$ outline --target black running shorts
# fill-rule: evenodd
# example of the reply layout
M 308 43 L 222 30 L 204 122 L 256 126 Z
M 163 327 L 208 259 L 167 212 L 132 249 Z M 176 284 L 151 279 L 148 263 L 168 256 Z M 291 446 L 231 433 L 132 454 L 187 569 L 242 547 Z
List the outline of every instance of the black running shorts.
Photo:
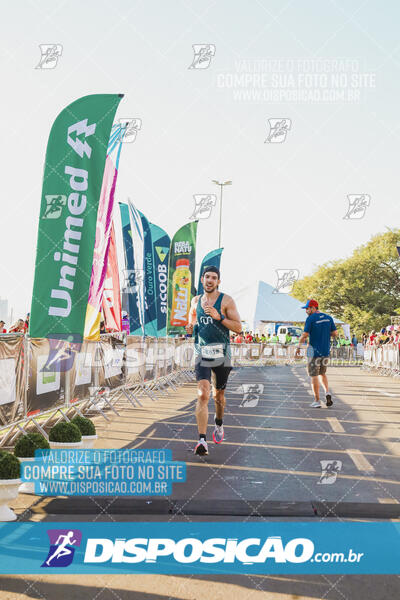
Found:
M 233 367 L 223 365 L 215 366 L 207 366 L 205 359 L 197 358 L 195 363 L 195 367 L 196 381 L 207 380 L 211 383 L 211 376 L 213 373 L 213 379 L 212 383 L 216 390 L 222 390 L 226 389 L 226 387 L 229 375 Z
M 312 357 L 309 361 L 307 366 L 308 376 L 312 377 L 326 374 L 327 366 L 329 361 L 329 357 L 317 356 L 319 357 Z

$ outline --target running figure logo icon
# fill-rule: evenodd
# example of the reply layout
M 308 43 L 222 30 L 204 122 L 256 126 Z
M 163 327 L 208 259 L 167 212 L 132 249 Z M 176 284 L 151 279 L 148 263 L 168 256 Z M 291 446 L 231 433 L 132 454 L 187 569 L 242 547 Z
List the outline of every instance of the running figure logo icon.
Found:
M 275 119 L 268 119 L 269 129 L 269 134 L 263 143 L 281 143 L 285 141 L 288 132 L 291 128 L 291 119 L 287 118 L 282 118 L 278 119 L 274 118 Z
M 367 194 L 351 194 L 347 196 L 349 205 L 346 215 L 342 218 L 346 220 L 361 219 L 365 216 L 366 210 L 370 205 L 371 196 Z
M 342 462 L 337 460 L 320 460 L 321 468 L 321 473 L 320 480 L 316 483 L 321 484 L 332 484 L 336 481 L 338 473 L 341 471 L 342 466 Z
M 263 392 L 264 386 L 263 384 L 256 383 L 254 384 L 242 384 L 243 390 L 243 397 L 240 405 L 238 406 L 241 407 L 252 408 L 257 406 L 259 401 L 260 396 Z
M 66 206 L 67 196 L 63 195 L 45 195 L 46 202 L 46 206 L 45 211 L 41 219 L 57 219 L 61 216 L 63 207 Z
M 195 44 L 191 47 L 193 47 L 194 55 L 193 60 L 188 69 L 207 69 L 210 65 L 212 58 L 215 56 L 216 48 L 214 44 Z
M 254 383 L 250 384 L 241 384 L 237 389 L 233 390 L 233 393 L 239 393 L 243 395 L 239 408 L 252 408 L 257 406 L 259 402 L 260 396 L 263 392 L 264 388 L 264 385 L 260 383 Z
M 50 546 L 48 554 L 44 562 L 41 566 L 46 568 L 49 567 L 67 567 L 72 563 L 74 556 L 75 548 L 80 546 L 82 539 L 82 532 L 79 530 L 57 529 L 47 531 L 50 542 Z
M 48 338 L 49 348 L 48 356 L 45 364 L 42 369 L 42 372 L 66 372 L 70 370 L 74 363 L 76 354 L 81 350 L 82 342 L 82 334 L 74 334 L 52 334 L 53 338 Z
M 120 140 L 124 143 L 133 143 L 136 139 L 138 131 L 142 128 L 142 118 L 120 118 L 119 122 L 121 126 Z
M 299 276 L 299 270 L 295 269 L 276 269 L 277 277 L 277 283 L 275 288 L 272 293 L 291 293 L 294 283 L 298 280 Z
M 212 194 L 197 194 L 192 196 L 195 201 L 195 205 L 194 210 L 192 214 L 188 219 L 206 219 L 210 217 L 213 208 L 216 204 L 216 195 Z
M 57 66 L 59 57 L 62 55 L 63 47 L 61 44 L 40 44 L 39 46 L 41 54 L 40 60 L 38 64 L 35 68 L 38 69 L 53 69 Z
M 138 293 L 138 292 L 143 284 L 144 280 L 144 269 L 124 269 L 125 291 L 128 293 Z

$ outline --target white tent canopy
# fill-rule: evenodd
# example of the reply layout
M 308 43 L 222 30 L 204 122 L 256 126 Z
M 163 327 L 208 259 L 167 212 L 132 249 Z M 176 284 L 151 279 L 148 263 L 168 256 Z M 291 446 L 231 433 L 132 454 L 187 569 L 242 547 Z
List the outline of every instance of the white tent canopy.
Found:
M 274 287 L 260 280 L 259 282 L 247 287 L 235 294 L 233 296 L 237 304 L 241 319 L 244 320 L 252 331 L 263 330 L 267 323 L 281 323 L 304 322 L 307 316 L 305 310 L 301 308 L 307 301 L 301 302 L 286 293 L 277 293 Z M 335 324 L 343 324 L 343 322 L 334 318 Z

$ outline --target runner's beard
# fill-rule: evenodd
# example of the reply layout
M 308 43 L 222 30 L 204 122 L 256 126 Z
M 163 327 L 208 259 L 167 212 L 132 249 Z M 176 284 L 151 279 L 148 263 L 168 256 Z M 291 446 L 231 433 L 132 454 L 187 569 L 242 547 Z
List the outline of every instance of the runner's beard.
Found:
M 204 288 L 207 293 L 211 293 L 214 292 L 217 288 L 218 287 L 217 284 L 214 284 L 210 283 L 205 285 Z

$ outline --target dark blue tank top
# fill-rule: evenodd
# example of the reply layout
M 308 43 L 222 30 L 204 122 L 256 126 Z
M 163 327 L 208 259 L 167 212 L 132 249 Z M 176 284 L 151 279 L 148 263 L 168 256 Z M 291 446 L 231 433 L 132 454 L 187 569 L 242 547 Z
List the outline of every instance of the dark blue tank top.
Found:
M 197 355 L 201 355 L 205 359 L 212 359 L 226 357 L 230 357 L 230 342 L 229 331 L 219 320 L 214 320 L 211 316 L 206 314 L 201 304 L 202 296 L 199 297 L 196 310 L 197 319 L 197 323 L 195 327 L 195 351 Z M 221 305 L 224 294 L 220 293 L 213 307 L 221 314 Z

